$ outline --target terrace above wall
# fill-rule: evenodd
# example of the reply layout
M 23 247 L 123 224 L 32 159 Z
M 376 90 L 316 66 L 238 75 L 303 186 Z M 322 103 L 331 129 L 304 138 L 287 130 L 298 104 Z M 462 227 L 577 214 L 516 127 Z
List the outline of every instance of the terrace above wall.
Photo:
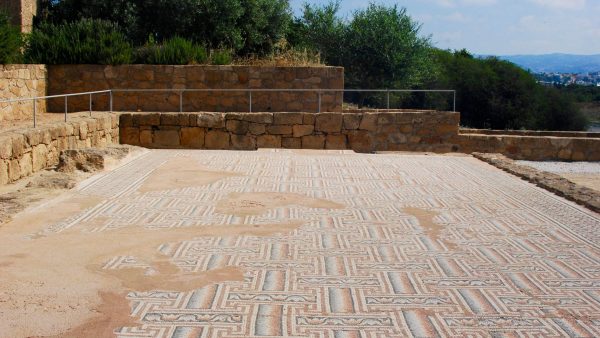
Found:
M 185 66 L 161 65 L 130 65 L 114 66 L 92 65 L 57 65 L 48 67 L 48 95 L 123 88 L 130 89 L 173 89 L 173 92 L 165 93 L 115 93 L 113 100 L 113 108 L 117 111 L 179 111 L 180 97 L 177 89 L 259 89 L 263 88 L 284 89 L 344 89 L 344 69 L 340 67 L 277 67 L 189 65 Z M 318 112 L 318 95 L 314 92 L 254 92 L 252 98 L 252 105 L 255 111 Z M 249 103 L 249 93 L 241 91 L 220 93 L 216 92 L 184 92 L 183 111 L 220 111 L 239 112 L 248 111 Z M 323 111 L 342 111 L 343 93 L 330 93 L 324 92 L 321 97 L 321 106 Z M 89 98 L 73 98 L 68 103 L 69 111 L 87 110 L 89 106 Z M 94 98 L 93 110 L 109 110 L 109 99 L 107 95 Z M 48 111 L 64 112 L 64 101 L 58 99 L 48 101 Z

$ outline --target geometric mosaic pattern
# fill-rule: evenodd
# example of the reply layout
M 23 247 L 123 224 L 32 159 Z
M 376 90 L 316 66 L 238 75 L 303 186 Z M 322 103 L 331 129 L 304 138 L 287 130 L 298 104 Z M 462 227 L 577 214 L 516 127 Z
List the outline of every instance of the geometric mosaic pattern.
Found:
M 293 220 L 304 220 L 304 225 L 292 232 L 263 237 L 246 235 L 195 238 L 157 248 L 183 271 L 198 272 L 237 266 L 244 271 L 244 281 L 219 283 L 189 292 L 162 290 L 129 293 L 133 313 L 144 325 L 116 330 L 117 337 L 364 337 L 446 337 L 457 336 L 484 337 L 600 337 L 600 216 L 470 157 L 383 154 L 371 155 L 340 151 L 303 153 L 281 150 L 251 152 L 155 150 L 118 169 L 87 182 L 79 192 L 107 197 L 106 202 L 47 229 L 56 232 L 96 219 L 102 225 L 88 231 L 100 232 L 136 223 L 152 229 L 203 225 L 272 224 Z M 215 204 L 235 192 L 269 192 L 292 193 L 338 202 L 347 208 L 331 210 L 294 206 L 274 208 L 258 216 L 234 216 L 215 213 Z M 203 186 L 143 193 L 137 191 L 149 174 L 176 156 L 185 156 L 203 166 L 241 174 Z M 103 268 L 116 269 L 144 264 L 129 256 L 113 257 Z

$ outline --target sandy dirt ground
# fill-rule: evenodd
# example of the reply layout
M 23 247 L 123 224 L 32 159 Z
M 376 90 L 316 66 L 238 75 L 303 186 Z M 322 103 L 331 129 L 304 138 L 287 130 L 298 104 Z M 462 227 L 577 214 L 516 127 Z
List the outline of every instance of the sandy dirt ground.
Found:
M 23 211 L 0 227 L 0 337 L 312 337 L 401 337 L 538 335 L 591 337 L 600 335 L 600 231 L 600 216 L 469 157 L 395 154 L 362 155 L 339 151 L 300 153 L 284 150 L 251 152 L 158 150 L 147 152 L 113 169 L 90 177 L 73 188 Z

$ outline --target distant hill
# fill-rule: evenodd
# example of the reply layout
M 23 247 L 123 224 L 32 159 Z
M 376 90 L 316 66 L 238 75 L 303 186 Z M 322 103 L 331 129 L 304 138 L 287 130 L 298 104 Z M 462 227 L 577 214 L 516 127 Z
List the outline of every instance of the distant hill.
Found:
M 582 55 L 560 54 L 546 54 L 544 55 L 525 55 L 499 56 L 499 58 L 512 62 L 523 68 L 536 72 L 576 73 L 583 73 L 596 72 L 600 71 L 600 54 L 594 55 Z

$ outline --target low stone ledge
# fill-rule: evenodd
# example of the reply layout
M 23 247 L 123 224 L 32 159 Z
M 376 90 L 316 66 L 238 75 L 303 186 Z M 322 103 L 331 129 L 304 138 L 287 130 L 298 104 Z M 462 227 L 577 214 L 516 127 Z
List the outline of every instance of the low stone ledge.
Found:
M 577 203 L 595 212 L 600 212 L 600 193 L 592 189 L 578 185 L 558 175 L 538 170 L 534 168 L 517 164 L 513 160 L 508 158 L 501 154 L 477 153 L 472 153 L 474 157 L 534 184 L 555 194 Z
M 0 185 L 11 183 L 38 171 L 57 165 L 59 161 L 59 154 L 63 151 L 69 149 L 84 149 L 94 147 L 102 147 L 119 142 L 119 119 L 116 114 L 104 113 L 95 113 L 93 117 L 78 117 L 70 118 L 68 122 L 62 122 L 45 125 L 35 128 L 27 128 L 14 130 L 0 134 Z
M 483 153 L 499 153 L 516 160 L 531 160 L 535 161 L 544 160 L 575 161 L 600 161 L 600 138 L 557 137 L 547 136 L 492 135 L 476 134 L 461 134 L 456 137 L 456 143 L 459 144 L 461 152 L 468 153 L 478 152 Z
M 254 150 L 260 148 L 323 149 L 350 149 L 360 152 L 391 151 L 414 151 L 445 152 L 456 151 L 459 147 L 453 142 L 458 132 L 459 113 L 450 112 L 431 112 L 381 111 L 364 110 L 347 113 L 300 113 L 296 112 L 258 113 L 126 113 L 120 113 L 120 140 L 122 144 L 138 145 L 150 148 L 217 149 Z

